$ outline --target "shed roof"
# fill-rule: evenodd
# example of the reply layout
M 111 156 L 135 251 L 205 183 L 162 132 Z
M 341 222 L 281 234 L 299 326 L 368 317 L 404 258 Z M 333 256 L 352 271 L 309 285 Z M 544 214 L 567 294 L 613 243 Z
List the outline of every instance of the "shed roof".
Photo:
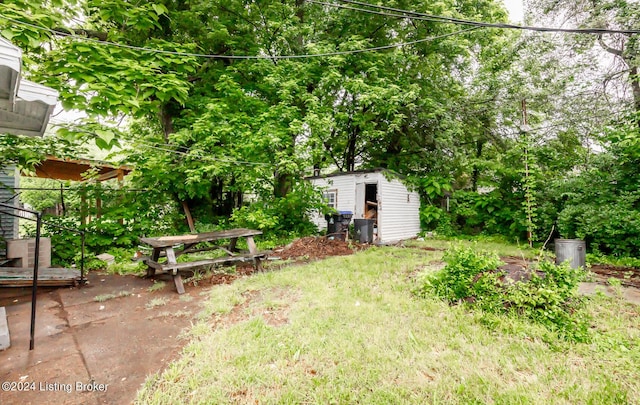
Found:
M 17 135 L 38 136 L 43 135 L 58 98 L 58 92 L 53 89 L 22 79 L 21 74 L 22 50 L 0 36 L 0 133 L 8 133 Z
M 352 171 L 344 172 L 337 172 L 329 174 L 313 176 L 308 176 L 304 178 L 308 180 L 327 178 L 342 176 L 362 174 L 373 173 L 377 173 L 384 172 L 389 173 L 398 178 L 403 178 L 407 177 L 392 170 L 382 168 L 374 168 L 370 169 L 364 169 Z

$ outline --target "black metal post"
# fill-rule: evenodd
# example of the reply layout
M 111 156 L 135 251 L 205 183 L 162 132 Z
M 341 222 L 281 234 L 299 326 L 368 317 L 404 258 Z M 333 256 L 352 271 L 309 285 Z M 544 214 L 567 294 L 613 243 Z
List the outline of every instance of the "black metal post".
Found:
M 81 261 L 80 265 L 81 271 L 81 277 L 80 281 L 81 285 L 85 284 L 84 272 L 85 258 L 85 233 L 86 232 L 82 231 L 81 236 Z
M 33 273 L 32 296 L 31 321 L 30 330 L 30 343 L 29 350 L 34 350 L 35 334 L 36 306 L 37 289 L 38 277 L 39 255 L 40 251 L 40 239 L 42 220 L 42 216 L 39 212 L 36 215 L 36 235 L 35 246 L 34 269 Z
M 66 216 L 66 208 L 64 200 L 64 192 L 62 184 L 60 184 L 60 195 L 62 210 L 62 216 Z

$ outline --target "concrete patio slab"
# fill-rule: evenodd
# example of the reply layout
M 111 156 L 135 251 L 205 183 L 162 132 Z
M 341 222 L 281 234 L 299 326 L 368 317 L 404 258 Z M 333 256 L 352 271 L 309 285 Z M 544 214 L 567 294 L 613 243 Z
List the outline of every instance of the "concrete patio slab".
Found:
M 150 292 L 153 281 L 136 277 L 90 274 L 88 287 L 43 290 L 37 297 L 35 349 L 29 352 L 31 304 L 27 292 L 12 295 L 7 311 L 7 319 L 12 341 L 11 347 L 0 353 L 0 380 L 12 383 L 16 390 L 0 391 L 0 404 L 40 404 L 44 403 L 67 404 L 118 404 L 131 403 L 140 387 L 149 375 L 161 370 L 178 355 L 186 341 L 177 337 L 190 325 L 201 308 L 201 293 L 212 286 L 204 282 L 189 287 L 186 294 L 180 296 L 176 293 L 170 276 L 166 277 L 164 288 Z

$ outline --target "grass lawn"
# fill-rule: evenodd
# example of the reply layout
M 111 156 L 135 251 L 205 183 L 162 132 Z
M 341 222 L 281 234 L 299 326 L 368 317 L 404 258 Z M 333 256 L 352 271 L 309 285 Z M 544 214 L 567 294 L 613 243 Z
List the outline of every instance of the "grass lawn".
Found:
M 542 327 L 511 317 L 486 317 L 457 306 L 450 306 L 434 298 L 420 299 L 410 293 L 418 274 L 438 267 L 442 252 L 417 249 L 421 245 L 414 242 L 407 248 L 387 247 L 370 249 L 352 256 L 340 257 L 243 278 L 229 285 L 216 286 L 207 293 L 205 309 L 185 338 L 183 354 L 161 374 L 150 377 L 138 394 L 138 403 L 258 404 L 472 404 L 589 404 L 615 404 L 640 403 L 640 308 L 626 303 L 621 299 L 597 296 L 590 299 L 589 307 L 593 315 L 593 341 L 588 344 L 569 343 L 557 339 Z

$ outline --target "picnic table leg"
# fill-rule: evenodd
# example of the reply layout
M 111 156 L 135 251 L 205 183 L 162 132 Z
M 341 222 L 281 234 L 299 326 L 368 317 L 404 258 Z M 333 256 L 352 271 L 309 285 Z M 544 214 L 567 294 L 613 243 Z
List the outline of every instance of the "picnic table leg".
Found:
M 175 274 L 173 274 L 174 285 L 175 283 L 178 294 L 183 294 L 186 292 L 185 291 L 182 279 L 180 273 L 175 270 Z
M 160 256 L 161 250 L 160 248 L 153 248 L 153 251 L 150 260 L 154 262 L 158 261 Z M 156 269 L 150 266 L 148 266 L 146 274 L 147 278 L 152 277 L 155 275 L 155 271 Z
M 237 238 L 231 238 L 230 241 L 228 248 L 229 251 L 231 252 L 235 252 L 237 251 L 236 246 L 237 242 Z
M 185 291 L 181 276 L 178 269 L 170 269 L 172 272 L 172 277 L 178 293 L 181 294 L 185 293 Z M 168 247 L 170 248 L 166 248 L 167 264 L 177 264 L 176 257 L 175 253 L 172 247 Z
M 247 243 L 249 251 L 250 254 L 254 254 L 254 255 L 258 253 L 258 251 L 257 247 L 253 238 L 253 236 L 249 236 L 245 239 L 247 239 Z M 254 267 L 256 271 L 262 271 L 261 259 L 257 257 L 253 258 L 254 263 Z

